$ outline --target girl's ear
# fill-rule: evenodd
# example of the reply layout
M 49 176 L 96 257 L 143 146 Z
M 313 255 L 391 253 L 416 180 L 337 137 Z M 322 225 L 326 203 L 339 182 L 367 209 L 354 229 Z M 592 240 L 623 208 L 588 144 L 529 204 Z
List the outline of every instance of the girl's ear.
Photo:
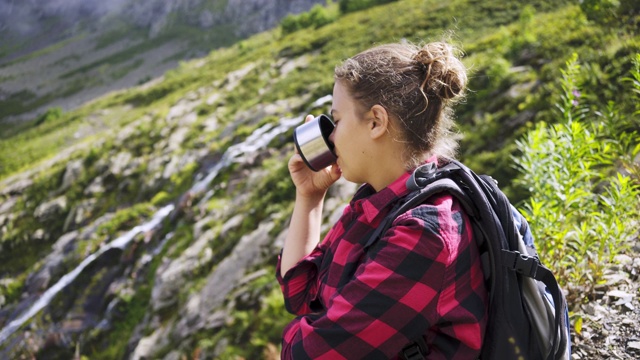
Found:
M 370 114 L 371 114 L 370 133 L 372 139 L 377 139 L 381 137 L 389 131 L 390 122 L 389 119 L 389 115 L 387 111 L 383 106 L 379 105 L 375 105 L 371 107 Z

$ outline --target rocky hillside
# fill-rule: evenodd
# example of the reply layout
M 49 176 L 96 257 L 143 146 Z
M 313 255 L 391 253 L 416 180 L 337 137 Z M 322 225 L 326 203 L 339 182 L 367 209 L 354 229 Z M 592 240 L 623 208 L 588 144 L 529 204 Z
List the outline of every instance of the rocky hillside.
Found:
M 460 157 L 476 171 L 494 174 L 515 201 L 526 199 L 527 192 L 512 183 L 518 175 L 513 163 L 519 153 L 515 141 L 537 122 L 554 122 L 554 102 L 561 102 L 560 71 L 573 51 L 583 60 L 579 81 L 589 87 L 591 100 L 615 100 L 619 117 L 631 119 L 629 127 L 638 130 L 636 98 L 626 82 L 611 80 L 628 78 L 640 43 L 637 27 L 612 31 L 606 25 L 587 19 L 582 10 L 569 2 L 536 0 L 524 8 L 520 1 L 454 0 L 446 4 L 438 1 L 406 0 L 336 17 L 334 22 L 284 35 L 278 30 L 265 32 L 181 65 L 156 81 L 109 94 L 78 108 L 43 120 L 0 140 L 0 358 L 68 359 L 74 356 L 95 359 L 194 359 L 279 358 L 280 335 L 291 316 L 285 313 L 273 270 L 287 229 L 294 193 L 285 164 L 293 151 L 292 130 L 307 115 L 329 111 L 333 68 L 340 60 L 376 43 L 406 39 L 439 40 L 447 30 L 457 29 L 455 39 L 466 51 L 465 63 L 472 69 L 469 97 L 457 113 L 463 139 Z M 602 317 L 618 316 L 630 323 L 638 319 L 638 257 L 632 253 L 619 256 L 620 265 L 609 269 L 621 277 L 594 296 L 572 293 L 571 313 L 577 358 L 594 358 L 606 353 L 632 357 L 638 355 L 634 347 L 640 334 L 627 324 L 616 334 Z M 336 220 L 357 185 L 342 181 L 333 186 L 325 205 L 325 231 Z
M 250 35 L 275 27 L 284 16 L 307 11 L 315 4 L 325 2 L 320 0 L 270 1 L 204 0 L 138 1 L 130 0 L 104 1 L 24 1 L 0 0 L 0 111 L 0 123 L 5 127 L 17 121 L 29 121 L 53 106 L 68 110 L 112 91 L 123 89 L 156 79 L 168 70 L 174 68 L 182 61 L 207 54 L 210 50 L 231 44 Z

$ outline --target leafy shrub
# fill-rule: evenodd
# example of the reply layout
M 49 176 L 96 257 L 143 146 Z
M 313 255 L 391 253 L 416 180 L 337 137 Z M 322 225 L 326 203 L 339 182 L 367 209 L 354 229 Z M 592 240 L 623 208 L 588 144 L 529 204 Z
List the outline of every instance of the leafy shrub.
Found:
M 61 107 L 56 107 L 52 108 L 49 108 L 45 113 L 41 115 L 36 119 L 35 126 L 58 119 L 63 116 L 63 111 Z
M 9 304 L 13 303 L 18 300 L 22 293 L 23 288 L 27 275 L 26 273 L 22 273 L 18 278 L 14 279 L 9 279 L 4 283 L 0 285 L 0 304 L 5 305 L 1 303 Z
M 512 53 L 516 55 L 534 45 L 537 40 L 533 27 L 534 27 L 533 21 L 535 17 L 535 8 L 530 5 L 525 5 L 520 13 L 515 34 L 511 37 L 509 46 Z
M 633 18 L 640 15 L 640 3 L 636 0 L 582 0 L 580 3 L 580 7 L 589 20 L 606 25 L 620 25 L 620 22 L 633 22 Z
M 512 65 L 509 61 L 502 57 L 503 56 L 496 55 L 494 60 L 490 64 L 486 71 L 486 75 L 491 83 L 495 85 L 499 85 L 505 82 L 509 78 L 510 74 L 510 69 Z
M 316 4 L 307 12 L 296 15 L 292 14 L 287 15 L 281 22 L 281 26 L 283 34 L 288 34 L 302 29 L 311 28 L 318 28 L 333 22 L 337 19 L 337 14 L 331 8 L 322 6 L 320 4 Z
M 392 2 L 398 0 L 339 0 L 339 6 L 340 12 L 344 14 L 346 13 L 353 12 L 379 5 Z
M 615 256 L 629 248 L 630 240 L 637 235 L 640 210 L 637 199 L 640 195 L 640 179 L 624 175 L 621 170 L 626 166 L 619 159 L 633 158 L 640 153 L 638 133 L 629 126 L 634 120 L 619 115 L 615 110 L 615 104 L 610 103 L 606 111 L 598 112 L 590 111 L 586 104 L 580 104 L 584 96 L 576 80 L 580 67 L 575 54 L 567 63 L 567 69 L 562 72 L 562 102 L 557 105 L 562 116 L 556 126 L 541 122 L 518 143 L 523 155 L 517 161 L 523 176 L 518 182 L 530 190 L 531 196 L 525 207 L 525 212 L 531 224 L 543 261 L 558 272 L 560 283 L 573 285 L 580 291 L 592 291 L 602 280 L 607 266 L 614 262 Z M 640 71 L 636 63 L 635 75 Z

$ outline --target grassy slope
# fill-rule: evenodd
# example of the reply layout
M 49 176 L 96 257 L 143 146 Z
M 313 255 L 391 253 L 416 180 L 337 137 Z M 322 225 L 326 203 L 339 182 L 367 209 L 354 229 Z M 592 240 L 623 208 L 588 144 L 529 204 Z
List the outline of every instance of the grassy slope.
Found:
M 556 80 L 560 67 L 571 52 L 577 52 L 590 63 L 587 81 L 594 82 L 601 93 L 623 105 L 631 102 L 625 93 L 616 91 L 616 83 L 608 80 L 624 75 L 630 66 L 630 55 L 639 50 L 638 34 L 615 36 L 589 24 L 576 6 L 553 5 L 543 0 L 531 2 L 525 12 L 519 2 L 456 0 L 445 4 L 435 1 L 406 0 L 344 16 L 337 21 L 314 31 L 304 30 L 282 37 L 277 30 L 260 34 L 228 48 L 213 52 L 202 62 L 183 63 L 181 67 L 167 74 L 164 81 L 152 87 L 135 88 L 106 96 L 54 120 L 9 136 L 0 140 L 0 179 L 33 166 L 77 143 L 88 144 L 79 154 L 86 153 L 95 140 L 105 137 L 104 130 L 86 138 L 76 139 L 73 135 L 96 114 L 100 113 L 101 122 L 115 130 L 147 113 L 160 119 L 172 104 L 189 91 L 203 87 L 250 63 L 257 63 L 256 67 L 231 94 L 227 94 L 223 119 L 233 119 L 238 112 L 260 103 L 268 103 L 306 93 L 313 99 L 331 93 L 333 67 L 341 60 L 371 45 L 405 38 L 413 41 L 442 39 L 449 30 L 456 30 L 454 39 L 467 52 L 466 63 L 471 69 L 470 92 L 466 103 L 458 108 L 459 123 L 464 135 L 460 156 L 476 170 L 493 174 L 517 200 L 525 196 L 507 186 L 515 175 L 510 157 L 516 152 L 514 141 L 535 120 L 552 120 L 553 96 L 558 93 Z M 260 75 L 269 73 L 271 65 L 283 57 L 295 57 L 312 53 L 308 67 L 304 71 L 296 70 L 281 79 Z M 508 90 L 523 83 L 533 85 L 532 89 L 513 96 L 504 95 Z M 271 89 L 263 95 L 258 91 L 268 85 Z M 205 115 L 215 109 L 202 108 L 200 112 Z M 518 120 L 522 113 L 530 115 Z
M 295 56 L 314 50 L 321 50 L 313 59 L 308 70 L 280 80 L 273 90 L 261 98 L 247 89 L 246 93 L 253 102 L 270 102 L 303 92 L 312 92 L 314 96 L 329 93 L 332 85 L 331 72 L 337 62 L 373 44 L 394 41 L 404 38 L 414 41 L 439 39 L 446 35 L 447 30 L 455 31 L 454 41 L 458 42 L 468 55 L 466 61 L 472 70 L 471 92 L 467 104 L 459 109 L 459 117 L 463 130 L 474 128 L 475 135 L 464 141 L 462 156 L 467 157 L 466 148 L 470 154 L 486 152 L 477 162 L 482 171 L 487 169 L 491 162 L 495 162 L 495 151 L 505 143 L 513 143 L 510 135 L 503 141 L 486 140 L 497 135 L 493 132 L 521 111 L 530 109 L 537 112 L 549 106 L 535 94 L 533 99 L 493 99 L 497 93 L 522 80 L 548 82 L 558 76 L 557 68 L 573 50 L 588 58 L 616 53 L 616 47 L 637 47 L 637 38 L 611 40 L 598 29 L 589 26 L 576 7 L 570 7 L 547 15 L 542 13 L 556 7 L 545 1 L 530 2 L 535 12 L 529 21 L 521 20 L 522 7 L 518 2 L 504 3 L 497 1 L 467 1 L 459 0 L 443 4 L 433 1 L 404 1 L 342 17 L 339 21 L 314 31 L 305 30 L 280 39 L 276 30 L 260 35 L 227 49 L 212 53 L 204 66 L 194 70 L 188 64 L 172 73 L 165 82 L 148 90 L 132 89 L 123 94 L 111 96 L 71 113 L 54 123 L 24 130 L 19 134 L 3 139 L 0 146 L 0 178 L 56 153 L 73 142 L 69 137 L 86 116 L 96 110 L 119 106 L 123 103 L 130 103 L 139 108 L 146 108 L 170 94 L 178 94 L 200 86 L 248 63 L 259 59 L 276 61 L 280 56 Z M 508 66 L 526 66 L 524 73 L 509 73 Z M 545 96 L 552 90 L 544 88 Z M 472 6 L 476 11 L 465 11 Z M 15 157 L 16 149 L 22 156 Z M 244 93 L 237 98 L 245 100 Z

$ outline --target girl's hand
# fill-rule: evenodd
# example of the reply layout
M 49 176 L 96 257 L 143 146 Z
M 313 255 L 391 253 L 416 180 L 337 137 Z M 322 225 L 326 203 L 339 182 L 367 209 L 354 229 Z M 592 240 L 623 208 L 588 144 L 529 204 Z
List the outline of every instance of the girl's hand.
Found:
M 316 172 L 307 167 L 296 148 L 296 153 L 291 157 L 288 164 L 288 168 L 298 194 L 305 197 L 320 197 L 324 196 L 328 188 L 340 178 L 341 174 L 339 167 L 334 164 Z M 314 118 L 313 115 L 307 115 L 305 122 L 311 121 Z

